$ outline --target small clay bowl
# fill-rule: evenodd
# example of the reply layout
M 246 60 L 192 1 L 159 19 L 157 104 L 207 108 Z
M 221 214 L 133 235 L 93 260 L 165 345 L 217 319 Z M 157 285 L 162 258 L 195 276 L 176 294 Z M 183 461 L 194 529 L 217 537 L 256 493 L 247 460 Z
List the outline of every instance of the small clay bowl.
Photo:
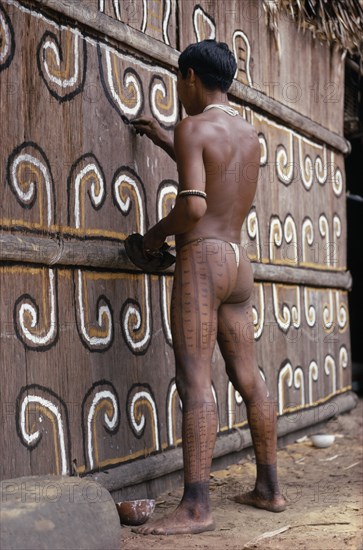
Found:
M 335 435 L 321 434 L 315 434 L 310 436 L 310 438 L 314 446 L 320 448 L 325 448 L 330 446 L 334 443 L 335 439 Z
M 140 499 L 142 500 L 124 501 L 120 502 L 116 504 L 121 523 L 127 525 L 140 525 L 146 522 L 149 518 L 153 512 L 155 507 L 155 500 L 151 499 Z

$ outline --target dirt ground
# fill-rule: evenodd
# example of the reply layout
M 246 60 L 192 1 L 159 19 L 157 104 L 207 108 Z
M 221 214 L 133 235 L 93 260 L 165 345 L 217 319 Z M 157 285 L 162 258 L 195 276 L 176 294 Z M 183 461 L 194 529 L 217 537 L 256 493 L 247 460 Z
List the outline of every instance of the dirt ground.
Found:
M 169 550 L 178 549 L 240 550 L 245 549 L 276 550 L 292 549 L 299 550 L 363 550 L 363 478 L 363 398 L 361 397 L 355 409 L 326 423 L 324 432 L 337 435 L 334 444 L 326 449 L 315 448 L 309 438 L 288 445 L 278 450 L 278 467 L 281 490 L 288 502 L 288 507 L 284 512 L 276 514 L 235 503 L 229 498 L 239 492 L 252 489 L 255 477 L 254 457 L 249 456 L 238 464 L 211 474 L 211 496 L 217 530 L 197 535 L 160 536 L 143 536 L 132 533 L 130 527 L 122 527 L 122 550 L 157 549 Z M 182 487 L 172 492 L 160 495 L 152 519 L 157 519 L 174 509 L 182 494 Z M 256 541 L 256 538 L 268 532 L 276 531 L 284 528 L 284 532 Z

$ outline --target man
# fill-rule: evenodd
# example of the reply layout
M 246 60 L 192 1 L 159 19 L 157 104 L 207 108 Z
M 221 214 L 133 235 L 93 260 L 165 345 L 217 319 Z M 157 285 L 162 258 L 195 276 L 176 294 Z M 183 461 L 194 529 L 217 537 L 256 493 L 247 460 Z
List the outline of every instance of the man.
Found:
M 177 253 L 171 310 L 171 322 L 176 368 L 176 384 L 183 406 L 183 423 L 184 493 L 178 508 L 167 517 L 135 530 L 143 534 L 163 534 L 196 533 L 215 529 L 209 499 L 209 477 L 217 425 L 217 411 L 211 388 L 211 359 L 217 338 L 229 378 L 242 397 L 246 405 L 256 458 L 257 478 L 254 490 L 236 497 L 235 501 L 276 512 L 285 509 L 285 501 L 278 489 L 276 466 L 276 413 L 274 404 L 256 363 L 251 303 L 253 276 L 249 260 L 243 257 L 240 243 L 241 227 L 255 197 L 261 148 L 256 132 L 228 103 L 227 93 L 236 70 L 236 62 L 227 45 L 211 40 L 189 45 L 180 56 L 177 86 L 179 98 L 189 116 L 175 127 L 174 144 L 153 118 L 145 117 L 131 121 L 137 132 L 146 135 L 176 160 L 179 176 L 179 191 L 173 210 L 147 232 L 144 238 L 144 253 L 151 255 L 157 253 L 168 235 L 175 235 Z

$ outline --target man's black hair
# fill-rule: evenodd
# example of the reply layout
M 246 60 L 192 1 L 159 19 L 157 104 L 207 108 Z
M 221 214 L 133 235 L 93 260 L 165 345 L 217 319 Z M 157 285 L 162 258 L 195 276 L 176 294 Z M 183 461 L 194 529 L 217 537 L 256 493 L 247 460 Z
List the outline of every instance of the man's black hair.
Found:
M 227 91 L 232 83 L 237 66 L 235 58 L 233 54 L 229 49 L 226 43 L 215 41 L 217 40 L 208 39 L 197 43 L 191 44 L 180 54 L 178 62 L 179 69 L 184 79 L 187 77 L 188 69 L 192 68 L 201 80 L 205 87 L 211 90 L 215 90 L 219 89 L 223 92 Z

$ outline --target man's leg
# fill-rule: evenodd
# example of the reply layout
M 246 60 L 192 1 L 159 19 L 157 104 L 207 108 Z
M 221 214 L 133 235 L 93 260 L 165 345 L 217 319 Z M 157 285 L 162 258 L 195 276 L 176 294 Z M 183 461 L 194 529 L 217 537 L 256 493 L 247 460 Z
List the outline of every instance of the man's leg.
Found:
M 238 496 L 234 499 L 240 503 L 247 504 L 275 512 L 279 512 L 285 509 L 286 503 L 279 491 L 277 476 L 277 461 L 276 406 L 268 391 L 267 387 L 260 374 L 256 361 L 252 311 L 250 300 L 248 298 L 245 302 L 224 304 L 219 308 L 218 319 L 218 342 L 226 364 L 227 373 L 232 383 L 242 396 L 247 409 L 247 414 L 256 458 L 257 476 L 255 487 L 253 491 Z
M 171 319 L 174 351 L 176 364 L 176 383 L 183 406 L 182 437 L 183 441 L 184 476 L 184 493 L 181 502 L 176 510 L 168 516 L 136 531 L 143 534 L 163 534 L 196 533 L 214 529 L 214 523 L 211 513 L 209 497 L 209 476 L 217 428 L 217 410 L 211 388 L 211 359 L 217 337 L 217 312 L 220 302 L 219 291 L 215 291 L 217 283 L 223 296 L 228 290 L 221 270 L 217 270 L 214 264 L 220 262 L 221 254 L 214 253 L 211 245 L 209 250 L 205 243 L 192 243 L 183 247 L 178 254 L 175 273 L 171 311 Z

